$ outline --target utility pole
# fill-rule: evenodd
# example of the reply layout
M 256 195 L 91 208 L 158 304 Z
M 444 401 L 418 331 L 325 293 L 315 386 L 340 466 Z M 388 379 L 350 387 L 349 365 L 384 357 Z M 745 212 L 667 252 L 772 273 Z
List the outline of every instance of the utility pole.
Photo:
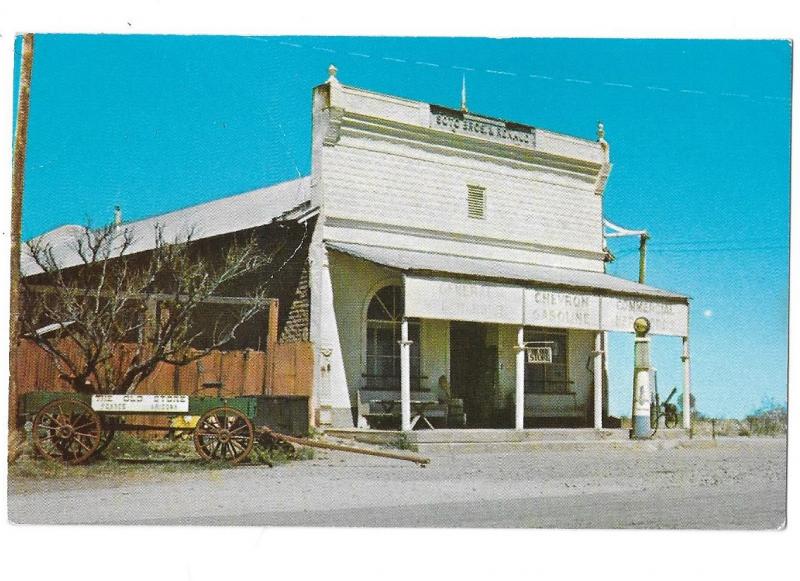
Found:
M 604 218 L 603 222 L 604 226 L 610 228 L 611 232 L 604 233 L 605 239 L 610 238 L 630 236 L 639 236 L 640 241 L 639 252 L 640 250 L 639 273 L 638 282 L 644 285 L 646 274 L 646 244 L 650 234 L 645 230 L 629 230 L 615 224 Z
M 640 253 L 639 268 L 639 274 L 638 281 L 641 285 L 645 283 L 646 271 L 646 246 L 649 236 L 647 232 L 643 232 L 645 233 L 640 234 L 640 244 L 639 249 Z
M 30 105 L 30 92 L 33 58 L 34 36 L 31 32 L 23 35 L 15 138 L 13 157 L 11 224 L 11 257 L 10 314 L 9 337 L 10 357 L 9 398 L 9 443 L 16 424 L 18 400 L 15 370 L 15 353 L 19 339 L 19 327 L 18 323 L 20 302 L 19 298 L 21 221 L 28 124 Z

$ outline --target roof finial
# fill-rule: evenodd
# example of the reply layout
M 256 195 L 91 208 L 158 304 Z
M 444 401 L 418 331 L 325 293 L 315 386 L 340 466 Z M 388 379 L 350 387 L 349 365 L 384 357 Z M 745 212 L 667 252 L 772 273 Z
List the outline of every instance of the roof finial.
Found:
M 461 111 L 467 112 L 467 102 L 466 85 L 465 74 L 462 74 L 462 79 L 461 102 Z
M 330 77 L 329 81 L 335 78 L 338 70 L 336 66 L 334 64 L 330 64 L 328 68 L 328 72 Z
M 610 161 L 610 150 L 609 145 L 605 138 L 605 130 L 604 125 L 602 121 L 598 121 L 597 128 L 597 141 L 601 148 L 604 153 L 605 161 L 604 169 L 606 180 L 611 168 Z
M 120 207 L 121 206 L 115 206 L 114 211 L 114 226 L 117 227 L 121 225 L 122 223 L 122 211 Z

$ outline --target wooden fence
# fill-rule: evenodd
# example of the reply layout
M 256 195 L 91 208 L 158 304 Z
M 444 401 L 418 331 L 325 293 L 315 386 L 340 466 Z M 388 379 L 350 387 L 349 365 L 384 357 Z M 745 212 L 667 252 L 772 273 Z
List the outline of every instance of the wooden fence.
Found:
M 310 343 L 306 342 L 274 343 L 272 358 L 268 352 L 248 350 L 238 351 L 212 351 L 198 360 L 183 366 L 159 363 L 153 373 L 135 388 L 137 393 L 198 395 L 215 395 L 218 389 L 222 395 L 311 395 L 313 367 L 313 354 Z M 59 377 L 59 371 L 52 358 L 32 341 L 26 339 L 21 341 L 13 356 L 18 392 L 20 394 L 35 390 L 71 391 L 70 385 Z M 120 365 L 134 349 L 134 345 L 120 344 L 115 358 Z
M 240 395 L 302 395 L 311 396 L 313 377 L 313 351 L 309 342 L 279 343 L 270 344 L 271 352 L 249 350 L 239 351 L 213 351 L 193 362 L 183 366 L 164 363 L 159 363 L 153 373 L 137 386 L 135 392 L 145 394 L 215 395 L 231 396 Z M 52 391 L 72 391 L 71 385 L 59 377 L 59 371 L 51 356 L 32 341 L 23 339 L 13 354 L 13 370 L 15 374 L 18 395 L 37 390 Z M 115 354 L 115 363 L 122 366 L 135 347 L 129 344 L 119 344 Z M 75 349 L 74 345 L 64 344 L 66 350 Z M 157 418 L 153 418 L 152 425 L 161 425 Z

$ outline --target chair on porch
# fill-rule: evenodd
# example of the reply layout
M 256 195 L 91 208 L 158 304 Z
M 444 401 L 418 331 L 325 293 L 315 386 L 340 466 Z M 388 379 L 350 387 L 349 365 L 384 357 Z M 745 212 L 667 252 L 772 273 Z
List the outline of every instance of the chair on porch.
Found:
M 358 390 L 357 399 L 358 414 L 365 419 L 369 427 L 373 429 L 400 429 L 401 421 L 401 397 L 399 383 L 396 377 L 375 377 L 365 375 L 365 387 Z M 443 427 L 447 426 L 449 407 L 447 402 L 442 403 L 434 392 L 426 388 L 419 387 L 411 390 L 411 402 L 425 402 L 424 411 L 412 406 L 412 415 L 422 412 L 425 418 L 436 427 Z

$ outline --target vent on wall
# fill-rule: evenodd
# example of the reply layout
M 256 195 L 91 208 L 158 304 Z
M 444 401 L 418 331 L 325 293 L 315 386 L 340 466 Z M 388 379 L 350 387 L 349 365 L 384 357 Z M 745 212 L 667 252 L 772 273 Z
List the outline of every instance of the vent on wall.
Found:
M 485 194 L 486 188 L 474 185 L 467 185 L 467 192 L 468 218 L 484 219 L 485 215 Z

